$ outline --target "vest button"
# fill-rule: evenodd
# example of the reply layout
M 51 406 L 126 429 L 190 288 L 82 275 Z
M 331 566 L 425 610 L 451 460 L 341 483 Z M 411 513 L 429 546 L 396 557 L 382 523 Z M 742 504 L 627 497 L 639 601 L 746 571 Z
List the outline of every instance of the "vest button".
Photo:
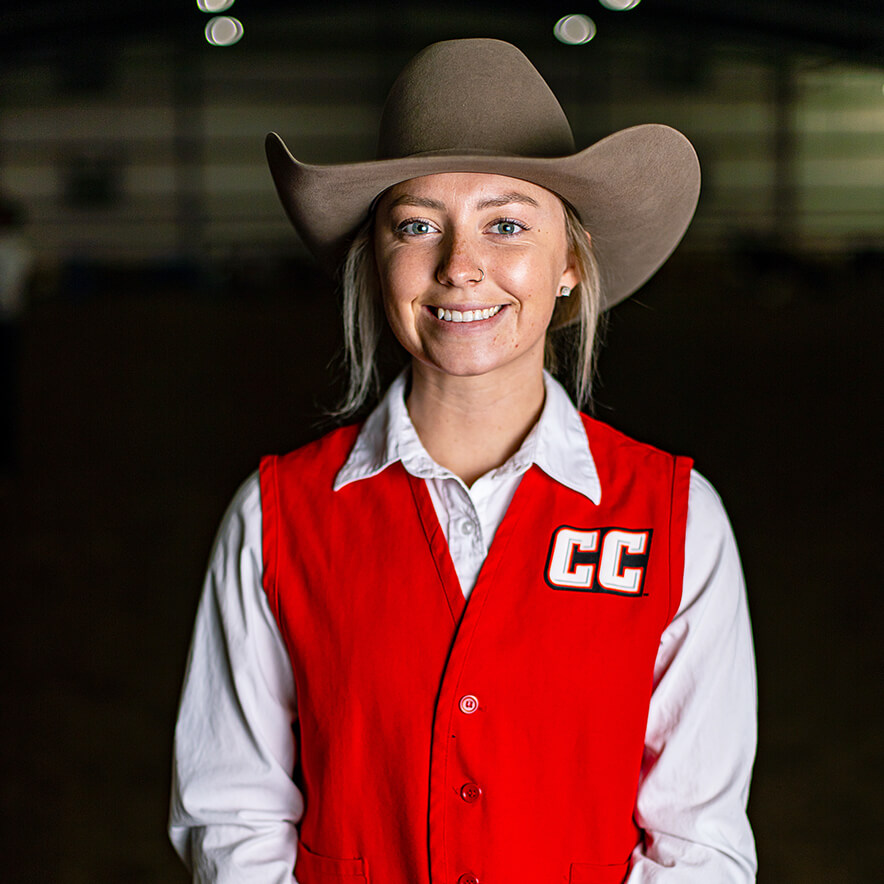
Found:
M 458 879 L 458 884 L 480 884 L 479 878 L 475 875 L 471 873 L 466 873 L 461 875 Z
M 479 785 L 472 783 L 468 783 L 463 785 L 460 792 L 461 798 L 467 803 L 475 803 L 481 797 L 482 791 Z
M 460 699 L 459 706 L 460 710 L 465 714 L 473 714 L 479 707 L 479 700 L 473 695 L 465 695 Z

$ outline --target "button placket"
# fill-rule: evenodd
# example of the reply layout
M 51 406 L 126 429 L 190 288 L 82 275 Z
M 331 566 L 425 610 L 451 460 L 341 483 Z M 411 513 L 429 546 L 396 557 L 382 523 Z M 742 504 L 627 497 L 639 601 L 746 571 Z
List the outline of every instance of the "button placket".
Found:
M 448 543 L 462 587 L 468 597 L 487 553 L 483 541 L 483 526 L 476 503 L 471 493 L 459 483 L 452 481 L 445 484 L 445 501 L 448 507 Z M 449 818 L 449 824 L 456 830 L 465 825 L 472 830 L 483 811 L 485 795 L 481 784 L 466 779 L 470 774 L 455 760 L 446 775 L 448 800 L 454 799 L 455 806 L 447 805 L 454 816 Z M 482 853 L 477 844 L 471 843 L 473 837 L 464 832 L 465 837 L 455 855 L 449 851 L 449 870 L 451 884 L 480 884 L 480 878 L 470 867 L 477 860 L 481 861 Z M 480 731 L 475 730 L 481 708 L 480 698 L 474 693 L 455 693 L 456 715 L 463 716 L 460 726 L 453 722 L 452 737 L 458 730 L 464 743 L 454 754 L 455 758 L 470 745 Z M 472 685 L 467 681 L 461 685 L 468 690 Z
M 478 512 L 474 502 L 468 491 L 455 481 L 451 480 L 445 483 L 445 490 L 446 502 L 449 514 L 450 533 L 457 532 L 467 537 L 481 533 Z

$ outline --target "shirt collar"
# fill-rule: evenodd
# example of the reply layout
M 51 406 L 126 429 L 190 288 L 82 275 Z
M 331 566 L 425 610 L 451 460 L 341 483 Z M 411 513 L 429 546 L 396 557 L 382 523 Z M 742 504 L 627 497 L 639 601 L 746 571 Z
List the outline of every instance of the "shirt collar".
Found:
M 540 417 L 517 452 L 493 473 L 503 476 L 524 472 L 535 463 L 554 480 L 598 504 L 601 499 L 600 482 L 581 417 L 562 386 L 548 373 L 544 371 L 545 401 Z M 336 476 L 333 488 L 337 490 L 350 483 L 377 475 L 397 460 L 408 472 L 419 478 L 453 478 L 452 473 L 432 460 L 420 441 L 404 403 L 409 371 L 405 369 L 394 381 L 381 401 L 366 420 L 346 461 Z

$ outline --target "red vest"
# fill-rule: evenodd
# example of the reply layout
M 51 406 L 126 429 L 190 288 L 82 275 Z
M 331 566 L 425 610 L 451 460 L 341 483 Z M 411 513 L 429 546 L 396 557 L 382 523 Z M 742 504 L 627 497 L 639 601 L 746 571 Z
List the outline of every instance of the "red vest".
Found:
M 306 798 L 295 875 L 299 884 L 513 884 L 518 881 L 620 884 L 627 876 L 629 856 L 641 837 L 633 818 L 655 659 L 661 634 L 680 602 L 690 463 L 629 439 L 601 423 L 583 418 L 603 491 L 599 506 L 551 479 L 535 465 L 524 475 L 466 604 L 426 486 L 395 463 L 380 474 L 332 491 L 333 480 L 353 445 L 359 428 L 346 427 L 286 456 L 266 458 L 261 465 L 264 585 L 290 656 L 297 690 L 299 765 L 294 775 Z

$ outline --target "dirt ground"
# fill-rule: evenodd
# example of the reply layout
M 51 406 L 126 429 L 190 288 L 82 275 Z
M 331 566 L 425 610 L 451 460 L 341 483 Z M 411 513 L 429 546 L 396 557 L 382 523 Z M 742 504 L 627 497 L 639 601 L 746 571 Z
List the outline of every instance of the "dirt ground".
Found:
M 0 475 L 0 639 L 3 655 L 0 802 L 3 824 L 3 881 L 146 884 L 187 880 L 165 837 L 171 737 L 191 624 L 211 538 L 228 499 L 264 453 L 289 449 L 319 434 L 317 419 L 334 394 L 328 365 L 336 350 L 338 322 L 333 297 L 320 286 L 307 293 L 254 296 L 166 291 L 100 293 L 37 303 L 24 324 L 19 468 Z M 880 280 L 847 264 L 829 270 L 822 290 L 790 275 L 750 276 L 736 263 L 694 258 L 667 267 L 639 296 L 613 311 L 596 395 L 597 415 L 635 436 L 694 458 L 722 495 L 736 529 L 748 580 L 760 678 L 760 745 L 750 809 L 758 843 L 762 884 L 863 884 L 877 878 L 884 863 L 877 801 L 882 775 L 881 568 L 874 551 L 880 538 L 881 441 L 874 417 L 880 405 Z

